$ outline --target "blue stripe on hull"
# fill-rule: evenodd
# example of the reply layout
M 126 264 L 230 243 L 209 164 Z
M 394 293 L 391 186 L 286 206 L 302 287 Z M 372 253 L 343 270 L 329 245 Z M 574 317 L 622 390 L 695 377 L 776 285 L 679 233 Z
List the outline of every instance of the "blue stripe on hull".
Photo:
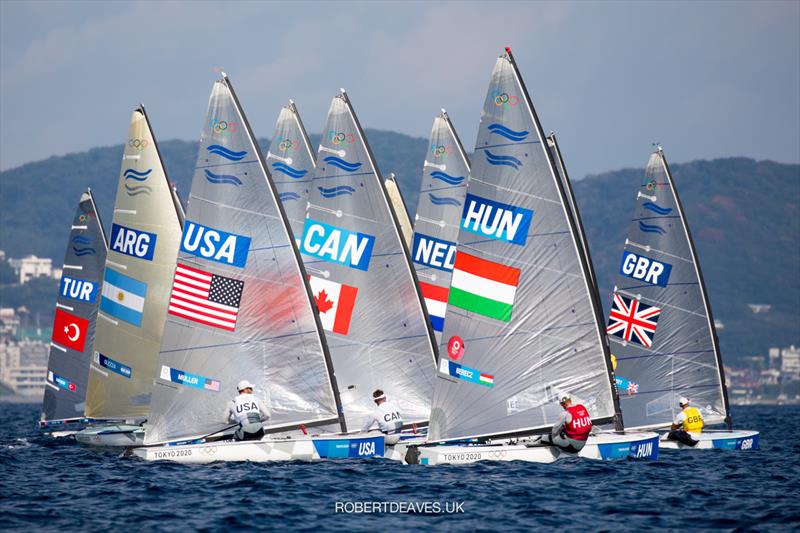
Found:
M 325 439 L 313 440 L 314 447 L 320 458 L 350 458 L 384 456 L 384 436 L 377 437 L 341 439 Z

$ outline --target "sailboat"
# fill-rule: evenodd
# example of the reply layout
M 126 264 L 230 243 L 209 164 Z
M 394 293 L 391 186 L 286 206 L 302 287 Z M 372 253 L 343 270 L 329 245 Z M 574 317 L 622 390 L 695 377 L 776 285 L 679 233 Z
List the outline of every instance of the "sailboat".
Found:
M 102 277 L 108 245 L 99 214 L 91 190 L 87 189 L 81 196 L 72 223 L 63 264 L 56 307 L 41 416 L 39 424 L 40 429 L 50 432 L 55 436 L 68 436 L 92 421 L 83 416 L 90 361 L 94 342 L 97 313 L 101 293 Z
M 552 462 L 565 453 L 555 448 L 536 446 L 527 437 L 550 430 L 561 409 L 556 400 L 566 392 L 588 409 L 595 424 L 612 423 L 621 428 L 599 300 L 588 275 L 588 266 L 579 244 L 578 229 L 568 210 L 568 202 L 545 137 L 509 48 L 496 61 L 486 99 L 462 211 L 444 326 L 427 444 L 406 446 L 406 462 L 423 464 L 470 463 L 483 460 Z M 578 456 L 599 459 L 634 456 L 652 458 L 657 455 L 658 437 L 656 433 L 603 433 L 592 435 Z
M 342 456 L 374 455 L 383 443 L 383 438 L 342 439 L 296 435 L 321 426 L 334 426 L 340 431 L 345 429 L 328 349 L 318 315 L 313 305 L 307 279 L 282 202 L 228 77 L 224 74 L 213 86 L 188 205 L 187 217 L 170 296 L 170 305 L 146 429 L 145 446 L 131 450 L 134 455 L 149 460 L 168 460 L 187 463 L 222 461 L 271 461 Z M 243 378 L 255 383 L 255 393 L 271 413 L 262 441 L 230 441 L 234 427 L 223 419 L 228 401 L 236 395 L 236 383 Z M 223 121 L 228 129 L 213 128 Z
M 429 144 L 429 148 L 424 161 L 422 178 L 414 225 L 413 243 L 411 247 L 412 258 L 433 330 L 439 343 L 441 338 L 460 225 L 467 187 L 467 180 L 470 170 L 470 162 L 448 114 L 443 108 L 433 121 Z
M 678 408 L 679 397 L 688 397 L 692 405 L 699 408 L 706 425 L 725 424 L 728 430 L 708 431 L 693 435 L 699 442 L 695 448 L 758 449 L 759 432 L 747 430 L 733 431 L 723 367 L 713 316 L 694 244 L 680 199 L 661 146 L 649 158 L 643 182 L 636 194 L 637 204 L 625 242 L 614 289 L 607 330 L 618 371 L 617 380 L 626 427 L 634 429 L 669 429 Z M 671 440 L 662 440 L 661 449 L 690 448 Z
M 145 109 L 140 105 L 132 114 L 119 177 L 109 248 L 103 274 L 103 289 L 99 297 L 99 307 L 94 348 L 90 368 L 85 410 L 85 417 L 113 420 L 117 423 L 93 425 L 75 435 L 80 443 L 101 446 L 129 446 L 143 442 L 143 430 L 140 424 L 147 416 L 169 297 L 169 285 L 175 264 L 181 231 L 179 204 L 169 183 Z
M 435 343 L 396 213 L 389 198 L 371 150 L 346 92 L 342 89 L 332 100 L 318 153 L 300 249 L 328 343 L 341 399 L 346 431 L 359 431 L 374 410 L 373 391 L 380 388 L 398 408 L 407 428 L 425 426 L 429 420 L 435 365 L 437 356 Z
M 293 236 L 297 239 L 302 233 L 309 191 L 316 162 L 315 154 L 296 106 L 292 99 L 282 108 L 277 121 L 275 132 L 265 159 L 279 198 L 290 223 Z

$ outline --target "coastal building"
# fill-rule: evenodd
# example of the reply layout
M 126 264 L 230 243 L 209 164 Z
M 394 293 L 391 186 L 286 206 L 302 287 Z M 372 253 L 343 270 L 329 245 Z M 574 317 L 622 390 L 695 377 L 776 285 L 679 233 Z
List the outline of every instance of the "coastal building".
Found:
M 26 284 L 31 278 L 42 277 L 53 277 L 52 258 L 40 258 L 34 255 L 30 255 L 20 259 L 10 259 L 9 264 L 12 268 L 18 277 L 20 284 Z
M 38 341 L 25 340 L 21 342 L 11 339 L 0 341 L 0 381 L 19 395 L 29 397 L 38 397 L 43 395 L 46 384 L 48 348 L 48 343 Z
M 787 374 L 793 377 L 800 377 L 800 350 L 793 345 L 789 347 L 781 349 L 781 371 L 783 374 Z

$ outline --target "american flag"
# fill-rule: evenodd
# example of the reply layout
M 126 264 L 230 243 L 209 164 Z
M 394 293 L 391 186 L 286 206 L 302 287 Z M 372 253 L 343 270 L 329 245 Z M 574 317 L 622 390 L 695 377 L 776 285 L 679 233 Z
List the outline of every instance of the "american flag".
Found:
M 207 325 L 231 331 L 235 330 L 236 322 L 243 290 L 244 282 L 200 270 L 178 263 L 170 298 L 168 312 L 173 315 Z
M 615 293 L 607 328 L 607 333 L 648 348 L 651 347 L 661 309 L 656 307 L 643 304 L 637 300 Z

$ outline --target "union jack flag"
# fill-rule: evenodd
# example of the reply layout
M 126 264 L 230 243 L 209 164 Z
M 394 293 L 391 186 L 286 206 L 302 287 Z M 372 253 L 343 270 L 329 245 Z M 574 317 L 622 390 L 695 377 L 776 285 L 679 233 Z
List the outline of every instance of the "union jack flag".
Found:
M 643 304 L 637 300 L 615 293 L 607 328 L 607 333 L 623 339 L 629 342 L 633 342 L 648 348 L 651 347 L 661 309 L 656 307 Z

